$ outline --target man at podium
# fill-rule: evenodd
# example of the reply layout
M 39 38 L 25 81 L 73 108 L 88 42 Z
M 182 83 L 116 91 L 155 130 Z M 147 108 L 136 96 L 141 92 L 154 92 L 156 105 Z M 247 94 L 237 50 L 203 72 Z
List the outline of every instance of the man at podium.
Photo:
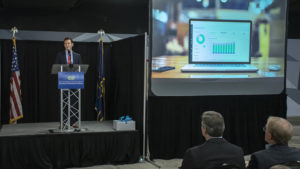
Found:
M 56 64 L 82 64 L 82 60 L 80 54 L 73 51 L 72 49 L 74 45 L 72 38 L 68 37 L 67 36 L 64 40 L 64 44 L 65 50 L 58 53 L 57 52 L 56 59 Z
M 72 38 L 68 37 L 65 37 L 64 42 L 64 46 L 65 50 L 57 53 L 56 58 L 55 64 L 67 64 L 71 66 L 69 67 L 73 67 L 73 64 L 82 64 L 82 60 L 80 54 L 73 51 L 72 49 L 74 45 Z M 70 99 L 71 105 L 73 105 L 75 106 L 70 109 L 74 108 L 78 109 L 78 103 L 76 97 L 77 96 L 72 95 Z M 71 116 L 70 121 L 70 126 L 72 126 L 74 128 L 78 128 L 77 120 L 79 119 L 75 118 L 77 117 Z M 65 107 L 63 111 L 66 112 L 68 111 L 66 107 Z M 74 92 L 77 90 L 71 89 Z M 60 128 L 63 127 L 65 126 L 60 126 Z

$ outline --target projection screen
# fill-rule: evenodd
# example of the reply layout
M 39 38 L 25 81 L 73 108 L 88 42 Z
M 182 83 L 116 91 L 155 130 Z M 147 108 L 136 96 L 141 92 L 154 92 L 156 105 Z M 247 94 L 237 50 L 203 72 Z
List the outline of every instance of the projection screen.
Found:
M 286 27 L 287 0 L 181 0 L 152 0 L 151 18 L 151 63 L 152 67 L 151 78 L 151 90 L 154 95 L 161 96 L 188 96 L 211 95 L 248 95 L 277 94 L 283 92 L 285 79 Z M 250 63 L 256 67 L 258 71 L 252 72 L 196 72 L 185 72 L 181 69 L 189 63 L 192 36 L 190 38 L 191 28 L 190 20 L 210 20 L 214 21 L 231 20 L 240 20 L 249 21 L 251 24 L 250 38 L 243 41 L 223 39 L 225 33 L 238 33 L 233 25 L 225 26 L 213 25 L 206 28 L 206 34 L 194 34 L 202 48 L 199 49 L 199 53 L 206 53 L 204 59 L 209 60 L 213 54 L 221 52 L 223 57 L 240 57 L 240 54 L 232 55 L 229 56 L 228 52 L 248 50 L 249 49 L 240 49 L 241 46 L 245 47 L 250 42 L 249 53 Z M 202 51 L 206 47 L 211 50 Z M 220 35 L 216 36 L 210 36 L 215 33 Z

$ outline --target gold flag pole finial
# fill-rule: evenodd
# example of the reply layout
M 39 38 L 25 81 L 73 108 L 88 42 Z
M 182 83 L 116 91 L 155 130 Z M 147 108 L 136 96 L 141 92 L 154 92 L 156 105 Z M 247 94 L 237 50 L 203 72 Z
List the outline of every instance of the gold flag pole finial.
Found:
M 105 31 L 103 29 L 99 29 L 101 30 L 97 30 L 99 31 L 96 33 L 100 35 L 100 39 L 101 37 L 102 39 L 105 34 Z
M 11 28 L 11 32 L 13 33 L 13 38 L 15 38 L 15 34 L 18 33 L 18 29 L 16 27 L 12 27 L 14 28 Z

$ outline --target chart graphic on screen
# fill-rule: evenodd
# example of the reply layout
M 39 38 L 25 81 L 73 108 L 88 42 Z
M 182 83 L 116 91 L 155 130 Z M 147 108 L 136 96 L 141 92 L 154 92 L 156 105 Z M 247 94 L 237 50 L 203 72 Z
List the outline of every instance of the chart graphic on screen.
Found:
M 213 43 L 213 48 L 212 53 L 215 54 L 235 54 L 235 42 L 231 42 L 233 43 Z

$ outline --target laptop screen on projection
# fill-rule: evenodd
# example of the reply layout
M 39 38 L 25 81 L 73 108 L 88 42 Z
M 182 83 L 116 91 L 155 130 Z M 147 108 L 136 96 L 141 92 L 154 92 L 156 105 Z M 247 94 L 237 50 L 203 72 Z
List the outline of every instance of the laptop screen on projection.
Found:
M 251 21 L 231 20 L 211 20 L 189 19 L 189 35 L 189 64 L 198 63 L 250 63 L 250 55 L 251 33 Z

